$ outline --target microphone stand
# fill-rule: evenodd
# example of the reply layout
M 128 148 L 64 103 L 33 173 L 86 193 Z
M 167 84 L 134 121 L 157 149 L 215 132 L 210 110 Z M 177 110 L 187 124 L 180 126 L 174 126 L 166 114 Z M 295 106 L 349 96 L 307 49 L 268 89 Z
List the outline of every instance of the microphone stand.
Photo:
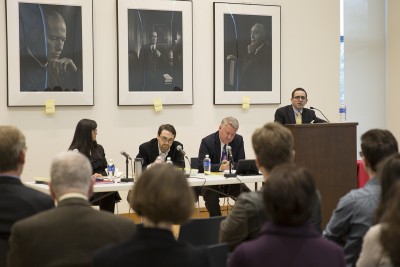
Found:
M 186 155 L 185 154 L 182 160 L 183 165 L 182 166 L 182 171 L 185 177 L 185 178 L 189 178 L 190 176 L 191 170 L 191 166 L 190 161 Z M 188 174 L 186 173 L 185 172 L 185 158 L 188 160 L 190 168 L 190 170 Z
M 128 172 L 129 162 L 129 157 L 126 157 L 126 178 L 121 178 L 121 182 L 133 182 L 133 178 L 128 178 L 129 174 Z
M 232 167 L 233 161 L 232 157 L 228 156 L 229 160 L 229 173 L 224 174 L 224 177 L 227 178 L 233 178 L 237 177 L 237 174 L 236 173 L 232 173 Z

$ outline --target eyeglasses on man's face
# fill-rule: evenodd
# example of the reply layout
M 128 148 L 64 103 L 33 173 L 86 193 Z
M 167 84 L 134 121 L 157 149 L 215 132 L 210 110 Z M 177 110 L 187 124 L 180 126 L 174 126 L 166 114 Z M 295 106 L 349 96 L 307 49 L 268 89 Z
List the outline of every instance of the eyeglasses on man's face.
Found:
M 165 143 L 171 143 L 175 140 L 172 138 L 170 138 L 170 139 L 164 136 L 160 136 L 161 141 Z
M 307 98 L 304 96 L 294 96 L 293 98 L 297 100 L 304 100 Z

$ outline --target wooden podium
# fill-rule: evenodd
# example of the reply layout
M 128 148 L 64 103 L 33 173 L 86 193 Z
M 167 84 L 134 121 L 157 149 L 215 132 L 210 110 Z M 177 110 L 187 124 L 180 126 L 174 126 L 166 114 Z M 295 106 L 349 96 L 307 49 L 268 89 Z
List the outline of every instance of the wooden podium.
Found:
M 357 176 L 356 127 L 359 123 L 322 123 L 320 124 L 287 124 L 286 127 L 290 129 L 294 137 L 295 157 L 295 162 L 300 165 L 308 168 L 314 175 L 317 187 L 321 194 L 322 229 L 324 229 L 330 218 L 340 198 L 353 189 L 357 188 Z

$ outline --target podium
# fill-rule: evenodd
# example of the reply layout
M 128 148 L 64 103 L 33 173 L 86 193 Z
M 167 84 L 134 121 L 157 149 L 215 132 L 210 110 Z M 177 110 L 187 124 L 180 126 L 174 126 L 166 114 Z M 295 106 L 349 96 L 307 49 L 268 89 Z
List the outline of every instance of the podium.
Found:
M 322 229 L 324 229 L 330 218 L 340 198 L 353 189 L 357 188 L 357 176 L 356 127 L 359 123 L 323 123 L 319 124 L 287 124 L 286 127 L 290 129 L 294 137 L 295 161 L 298 165 L 308 168 L 314 176 L 317 187 L 321 195 Z

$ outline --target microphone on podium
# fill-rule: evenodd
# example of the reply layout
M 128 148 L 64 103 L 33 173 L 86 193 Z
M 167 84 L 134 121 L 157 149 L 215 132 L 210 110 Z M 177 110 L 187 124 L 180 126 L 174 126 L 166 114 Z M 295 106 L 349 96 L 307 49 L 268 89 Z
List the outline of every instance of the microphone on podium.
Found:
M 313 107 L 310 107 L 310 109 L 319 111 L 321 113 L 328 123 L 330 123 L 330 122 L 327 118 L 323 113 L 322 111 L 317 108 Z

